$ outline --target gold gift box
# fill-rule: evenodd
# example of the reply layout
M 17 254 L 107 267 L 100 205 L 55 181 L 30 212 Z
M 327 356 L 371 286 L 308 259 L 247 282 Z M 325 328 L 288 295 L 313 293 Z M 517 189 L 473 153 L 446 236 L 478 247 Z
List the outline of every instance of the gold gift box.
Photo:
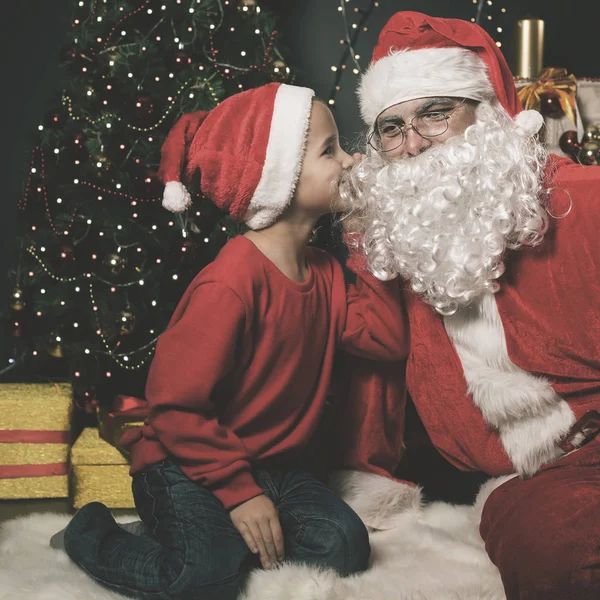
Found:
M 71 449 L 71 482 L 70 497 L 73 508 L 78 508 L 90 502 L 97 501 L 104 503 L 108 508 L 135 508 L 131 487 L 131 478 L 129 474 L 129 463 L 124 454 L 101 438 L 97 428 L 86 428 L 82 432 Z
M 69 384 L 18 384 L 0 384 L 0 471 L 5 472 L 0 478 L 0 499 L 47 498 L 68 498 L 68 477 L 66 470 L 69 448 L 68 442 L 72 408 L 72 390 Z M 25 476 L 15 476 L 22 470 Z M 57 469 L 65 474 L 56 474 Z M 48 441 L 53 438 L 58 441 Z
M 0 384 L 0 430 L 65 431 L 69 430 L 72 407 L 72 389 L 70 384 Z

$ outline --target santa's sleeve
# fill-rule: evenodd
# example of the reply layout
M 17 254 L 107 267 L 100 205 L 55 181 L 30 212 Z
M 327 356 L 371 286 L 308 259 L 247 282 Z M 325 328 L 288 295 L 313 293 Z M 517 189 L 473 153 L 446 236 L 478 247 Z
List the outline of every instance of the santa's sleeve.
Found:
M 569 233 L 568 241 L 572 242 L 572 248 L 565 248 L 561 253 L 575 261 L 582 260 L 597 267 L 600 265 L 600 236 L 598 232 L 600 228 L 600 166 L 586 166 L 575 163 L 569 159 L 559 158 L 552 155 L 549 161 L 550 166 L 547 170 L 548 208 L 551 218 L 556 220 L 557 226 L 562 228 Z
M 367 271 L 364 259 L 356 253 L 352 253 L 345 266 L 357 275 L 356 284 L 347 284 L 347 311 L 344 329 L 340 343 L 340 348 L 345 351 L 372 360 L 397 361 L 405 359 L 408 354 L 409 340 L 407 319 L 400 287 L 398 280 L 380 281 Z
M 227 510 L 264 492 L 254 481 L 247 451 L 242 441 L 232 430 L 219 421 L 217 384 L 230 374 L 235 365 L 236 351 L 243 342 L 246 319 L 246 309 L 237 295 L 227 286 L 217 283 L 206 283 L 200 285 L 178 309 L 168 328 L 160 337 L 147 382 L 146 395 L 150 411 L 149 422 L 161 443 L 188 477 L 211 490 Z

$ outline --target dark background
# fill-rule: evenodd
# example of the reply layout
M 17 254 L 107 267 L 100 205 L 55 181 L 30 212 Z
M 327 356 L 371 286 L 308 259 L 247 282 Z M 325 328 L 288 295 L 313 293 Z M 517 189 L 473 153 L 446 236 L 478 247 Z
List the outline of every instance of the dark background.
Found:
M 31 149 L 36 140 L 37 126 L 61 89 L 61 75 L 58 65 L 58 53 L 69 27 L 73 0 L 13 0 L 4 3 L 0 29 L 1 82 L 2 90 L 0 107 L 2 139 L 0 170 L 3 191 L 0 202 L 0 232 L 2 243 L 0 258 L 0 313 L 6 310 L 7 286 L 6 276 L 14 244 L 14 227 L 17 201 L 23 190 Z M 543 18 L 546 26 L 544 66 L 562 66 L 579 77 L 600 77 L 600 18 L 600 2 L 596 0 L 493 0 L 491 4 L 484 2 L 483 23 L 496 40 L 500 41 L 509 62 L 513 66 L 515 21 L 522 18 Z M 331 97 L 336 75 L 331 69 L 332 65 L 339 66 L 344 47 L 339 43 L 345 31 L 338 0 L 262 0 L 261 5 L 272 9 L 277 15 L 284 49 L 291 65 L 298 69 L 297 84 L 312 86 L 325 101 Z M 389 17 L 398 10 L 416 10 L 437 16 L 470 19 L 476 15 L 477 5 L 470 0 L 380 0 L 366 24 L 368 31 L 361 31 L 355 48 L 363 69 L 367 64 L 378 33 Z M 336 97 L 335 112 L 342 136 L 348 144 L 357 142 L 361 127 L 355 95 L 358 78 L 352 72 L 352 65 L 350 61 L 339 83 L 341 88 Z M 346 5 L 351 18 L 355 7 L 366 8 L 370 3 L 366 0 L 352 0 Z M 0 367 L 8 362 L 7 340 L 0 340 Z M 495 32 L 498 25 L 504 29 L 502 33 Z

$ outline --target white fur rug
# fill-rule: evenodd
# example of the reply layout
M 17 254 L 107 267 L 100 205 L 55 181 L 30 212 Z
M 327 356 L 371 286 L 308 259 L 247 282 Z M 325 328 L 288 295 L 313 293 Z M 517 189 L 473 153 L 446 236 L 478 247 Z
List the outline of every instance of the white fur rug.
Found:
M 506 600 L 499 575 L 486 555 L 477 527 L 479 519 L 475 508 L 437 503 L 418 511 L 410 510 L 395 518 L 395 528 L 372 533 L 372 566 L 367 572 L 345 579 L 338 578 L 334 574 L 300 566 L 286 565 L 275 571 L 257 571 L 251 576 L 243 600 Z M 69 516 L 40 514 L 13 520 L 3 525 L 0 534 L 0 599 L 5 600 L 113 600 L 124 597 L 101 588 L 70 562 L 65 553 L 49 548 L 48 542 L 51 535 L 66 525 Z

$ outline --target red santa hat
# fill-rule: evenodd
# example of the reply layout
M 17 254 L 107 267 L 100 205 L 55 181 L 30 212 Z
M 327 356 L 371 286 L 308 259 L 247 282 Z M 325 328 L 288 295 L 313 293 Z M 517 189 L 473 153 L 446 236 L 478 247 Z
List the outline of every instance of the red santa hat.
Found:
M 246 223 L 251 229 L 261 229 L 274 223 L 290 203 L 300 172 L 305 148 L 314 93 L 311 89 L 277 83 L 270 84 L 233 95 L 208 112 L 201 111 L 183 116 L 170 131 L 163 145 L 159 175 L 165 184 L 163 206 L 174 212 L 182 212 L 191 205 L 191 198 L 181 179 L 182 175 L 187 180 L 199 173 L 201 191 L 235 220 Z
M 359 95 L 362 115 L 367 125 L 372 125 L 380 113 L 391 106 L 406 101 L 424 97 L 445 96 L 463 97 L 478 101 L 496 99 L 513 118 L 522 110 L 510 69 L 497 45 L 483 29 L 474 23 L 456 19 L 435 18 L 416 12 L 397 12 L 383 28 L 372 57 L 372 61 L 361 81 Z M 541 125 L 541 121 L 534 116 L 527 116 Z

